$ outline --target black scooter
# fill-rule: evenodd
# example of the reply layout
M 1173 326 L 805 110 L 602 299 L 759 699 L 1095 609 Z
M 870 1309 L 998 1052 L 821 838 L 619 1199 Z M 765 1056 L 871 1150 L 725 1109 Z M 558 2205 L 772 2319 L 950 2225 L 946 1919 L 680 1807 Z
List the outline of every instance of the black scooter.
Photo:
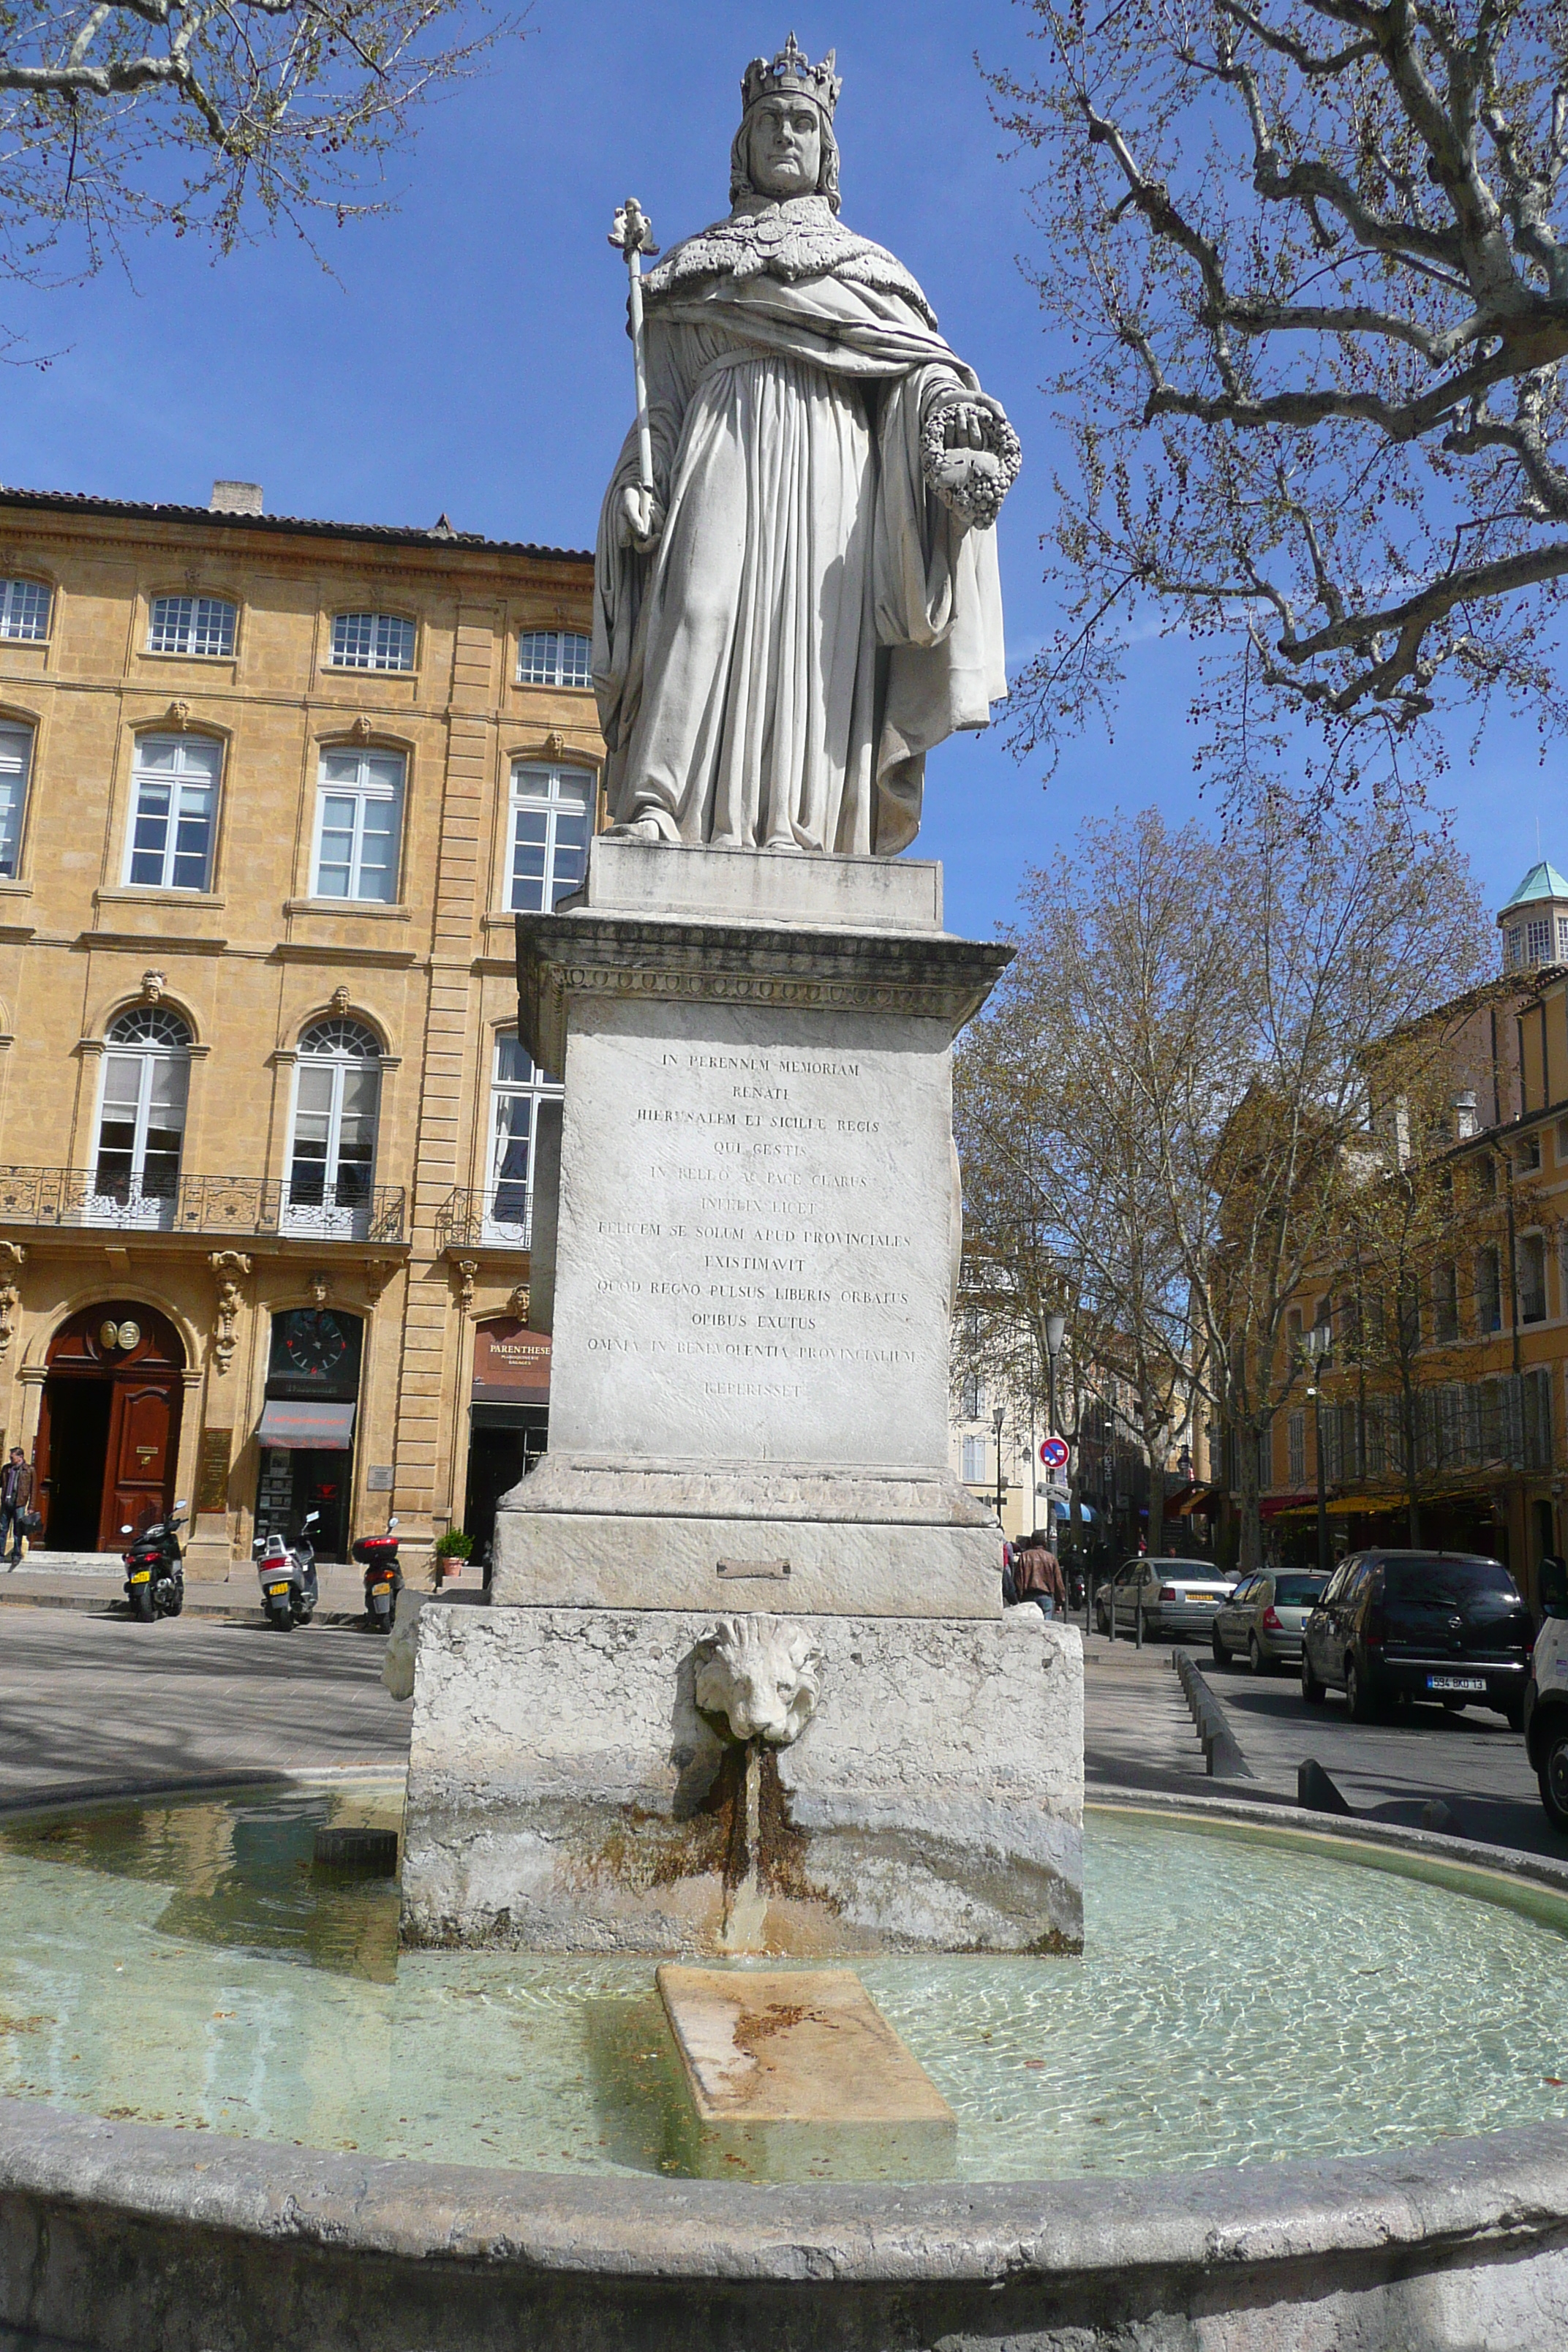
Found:
M 179 1532 L 188 1503 L 182 1499 L 166 1520 L 152 1524 L 136 1536 L 129 1523 L 121 1524 L 121 1533 L 133 1538 L 123 1557 L 126 1570 L 125 1591 L 132 1616 L 137 1622 L 153 1622 L 156 1617 L 179 1615 L 184 1604 L 183 1553 Z
M 397 1563 L 399 1539 L 394 1531 L 400 1522 L 395 1515 L 390 1519 L 385 1536 L 366 1536 L 355 1540 L 352 1547 L 352 1557 L 363 1567 L 367 1624 L 373 1630 L 386 1635 L 392 1630 L 397 1593 L 403 1589 L 403 1580 Z
M 319 1510 L 306 1513 L 299 1540 L 290 1548 L 279 1534 L 256 1538 L 253 1543 L 261 1589 L 263 1609 L 268 1622 L 279 1630 L 291 1630 L 295 1625 L 310 1623 L 319 1600 L 319 1582 L 310 1529 L 320 1519 Z

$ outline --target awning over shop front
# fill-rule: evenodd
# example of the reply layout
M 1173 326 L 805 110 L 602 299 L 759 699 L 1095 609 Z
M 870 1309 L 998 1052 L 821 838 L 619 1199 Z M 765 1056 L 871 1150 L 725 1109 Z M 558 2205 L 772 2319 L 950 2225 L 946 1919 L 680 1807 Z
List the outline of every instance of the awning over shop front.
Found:
M 1174 1516 L 1184 1517 L 1196 1515 L 1214 1516 L 1220 1507 L 1224 1490 L 1216 1486 L 1196 1486 L 1174 1503 Z M 1167 1498 L 1166 1509 L 1169 1514 L 1172 1509 L 1171 1500 Z
M 347 1451 L 352 1445 L 356 1407 L 353 1402 L 269 1400 L 266 1404 L 258 1434 L 262 1448 L 287 1450 Z
M 1316 1496 L 1312 1494 L 1297 1493 L 1265 1496 L 1259 1500 L 1259 1516 L 1262 1520 L 1268 1520 L 1316 1507 Z

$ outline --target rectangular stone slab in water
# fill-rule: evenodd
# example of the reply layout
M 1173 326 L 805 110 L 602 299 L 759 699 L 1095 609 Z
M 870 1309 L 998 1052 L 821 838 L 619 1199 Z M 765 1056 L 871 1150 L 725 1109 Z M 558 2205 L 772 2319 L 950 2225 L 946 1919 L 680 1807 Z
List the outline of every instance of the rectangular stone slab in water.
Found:
M 954 2114 L 910 2051 L 878 2011 L 852 1970 L 838 1969 L 802 1971 L 711 1969 L 666 1963 L 657 1970 L 657 1985 L 673 2033 L 691 2115 L 690 2169 L 700 2177 L 769 2179 L 942 2178 L 953 2170 L 957 2133 Z

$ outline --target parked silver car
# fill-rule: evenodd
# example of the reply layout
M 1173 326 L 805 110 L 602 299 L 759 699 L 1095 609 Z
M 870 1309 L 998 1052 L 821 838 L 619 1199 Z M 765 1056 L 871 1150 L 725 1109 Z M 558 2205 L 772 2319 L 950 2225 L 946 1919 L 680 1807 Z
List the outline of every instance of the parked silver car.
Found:
M 1125 1561 L 1097 1596 L 1097 1613 L 1101 1632 L 1109 1632 L 1113 1609 L 1116 1632 L 1133 1632 L 1141 1597 L 1145 1633 L 1177 1638 L 1198 1636 L 1209 1630 L 1216 1609 L 1229 1595 L 1234 1580 L 1208 1561 L 1141 1557 Z
M 1271 1673 L 1285 1665 L 1299 1665 L 1302 1654 L 1302 1627 L 1330 1580 L 1310 1571 L 1279 1569 L 1262 1571 L 1240 1583 L 1214 1616 L 1211 1637 L 1215 1666 L 1226 1667 L 1236 1656 L 1246 1656 L 1254 1673 Z

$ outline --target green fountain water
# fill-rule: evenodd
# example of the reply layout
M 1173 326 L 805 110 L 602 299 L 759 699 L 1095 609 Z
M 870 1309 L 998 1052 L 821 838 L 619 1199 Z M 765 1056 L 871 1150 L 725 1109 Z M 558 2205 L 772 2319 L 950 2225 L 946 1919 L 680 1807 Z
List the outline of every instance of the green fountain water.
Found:
M 972 2180 L 1131 2173 L 1379 2151 L 1568 2115 L 1568 1903 L 1543 1890 L 1358 1849 L 1104 1810 L 1088 1817 L 1086 1955 L 1080 1959 L 891 1956 L 857 1962 L 863 1983 L 958 2114 L 958 2174 Z M 14 1826 L 0 1838 L 0 2090 L 79 2111 L 367 2154 L 576 2173 L 679 2170 L 678 2100 L 649 1961 L 397 1951 L 395 1885 L 321 1873 L 310 1862 L 315 1829 L 328 1822 L 396 1822 L 399 1784 L 365 1782 L 129 1806 Z

